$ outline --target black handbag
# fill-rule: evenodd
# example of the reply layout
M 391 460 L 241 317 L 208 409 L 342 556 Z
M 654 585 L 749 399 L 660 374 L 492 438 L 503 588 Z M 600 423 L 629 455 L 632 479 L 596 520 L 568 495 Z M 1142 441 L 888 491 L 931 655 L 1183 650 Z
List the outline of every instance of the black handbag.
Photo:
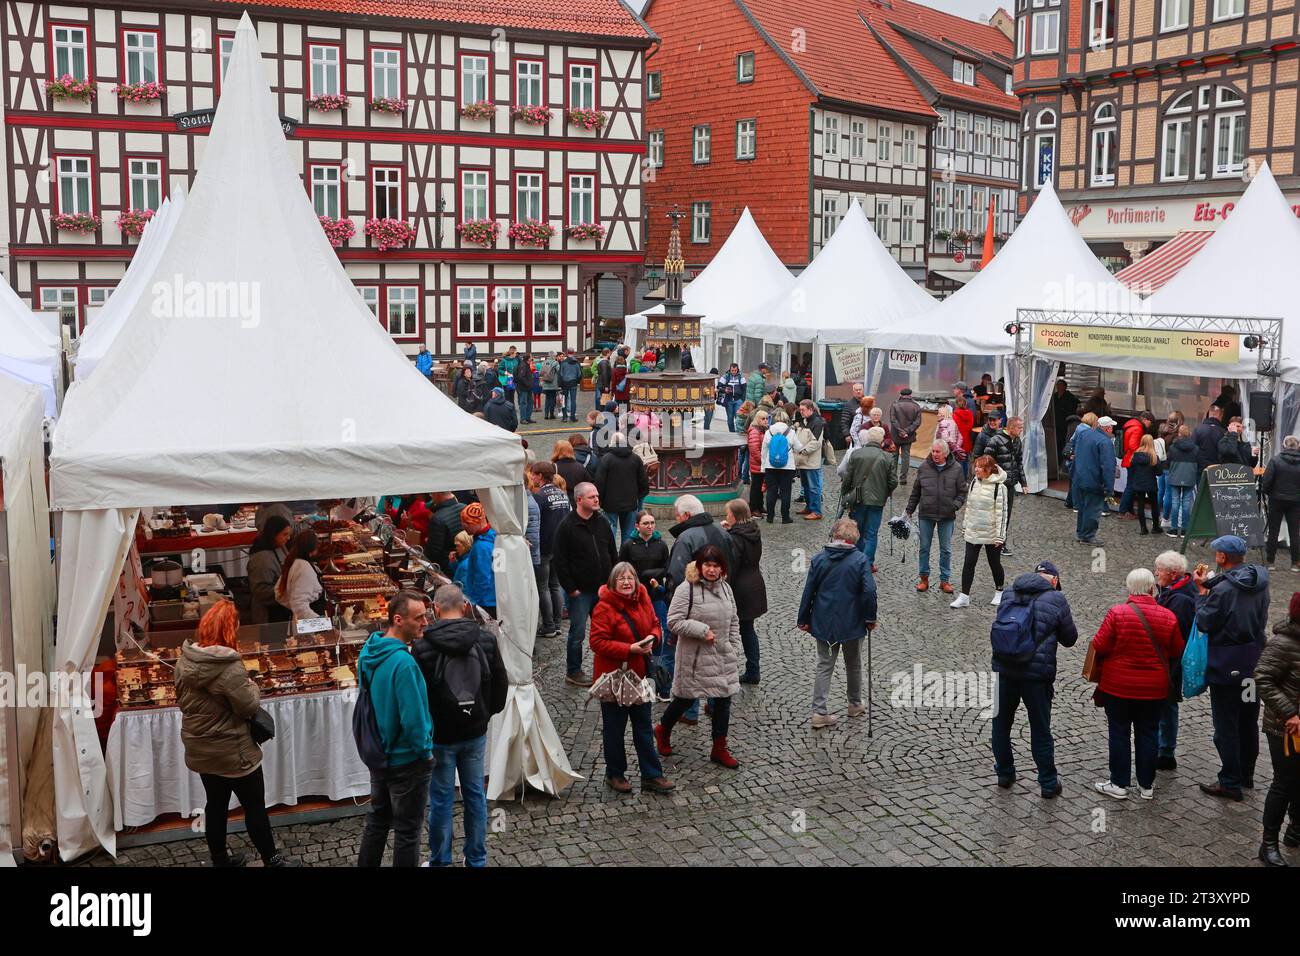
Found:
M 667 668 L 652 654 L 645 657 L 646 671 L 646 677 L 653 681 L 657 689 L 671 685 L 672 680 Z M 627 625 L 635 643 L 640 640 L 640 636 L 629 615 L 625 612 L 620 612 Z
M 256 712 L 249 720 L 249 729 L 251 737 L 256 744 L 260 745 L 274 738 L 276 730 L 273 716 L 263 707 L 259 706 Z

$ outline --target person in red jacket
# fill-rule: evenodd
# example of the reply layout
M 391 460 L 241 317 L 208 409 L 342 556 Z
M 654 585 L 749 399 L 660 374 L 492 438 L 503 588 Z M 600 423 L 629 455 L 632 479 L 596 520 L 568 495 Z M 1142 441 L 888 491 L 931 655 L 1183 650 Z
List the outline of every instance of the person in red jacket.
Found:
M 1109 730 L 1109 781 L 1096 781 L 1096 790 L 1115 799 L 1127 799 L 1130 780 L 1130 737 L 1133 737 L 1138 787 L 1142 799 L 1152 799 L 1157 759 L 1159 722 L 1167 699 L 1171 677 L 1170 661 L 1180 659 L 1185 645 L 1176 615 L 1156 602 L 1156 581 L 1150 569 L 1136 568 L 1125 578 L 1130 598 L 1124 603 L 1110 607 L 1092 642 L 1100 675 L 1098 691 L 1105 707 Z
M 764 506 L 764 485 L 762 465 L 762 448 L 763 438 L 769 424 L 769 412 L 765 409 L 760 409 L 755 414 L 747 433 L 748 461 L 750 484 L 750 506 L 753 517 L 758 518 L 767 516 Z
M 600 587 L 597 601 L 591 613 L 589 642 L 594 654 L 593 683 L 606 673 L 620 669 L 624 664 L 639 677 L 646 677 L 646 662 L 663 636 L 659 619 L 647 590 L 640 582 L 635 568 L 629 562 L 618 562 L 612 569 L 606 585 Z M 671 792 L 675 786 L 665 778 L 655 747 L 651 703 L 641 703 L 627 707 L 614 702 L 601 702 L 602 726 L 607 786 L 619 793 L 631 793 L 631 786 L 626 779 L 627 765 L 624 737 L 626 727 L 630 718 L 642 777 L 641 790 L 661 794 Z
M 414 531 L 418 536 L 418 541 L 411 542 L 408 536 L 408 542 L 422 546 L 425 538 L 432 513 L 428 506 L 427 495 L 416 495 L 411 497 L 404 513 L 401 518 L 400 528 L 405 531 Z
M 1142 411 L 1135 417 L 1125 421 L 1122 430 L 1124 452 L 1121 463 L 1126 470 L 1129 468 L 1133 454 L 1138 450 L 1143 435 L 1148 433 L 1154 424 L 1154 417 L 1150 411 Z M 1136 515 L 1132 511 L 1134 491 L 1130 482 L 1126 484 L 1125 489 L 1121 497 L 1119 512 L 1125 518 L 1135 519 Z

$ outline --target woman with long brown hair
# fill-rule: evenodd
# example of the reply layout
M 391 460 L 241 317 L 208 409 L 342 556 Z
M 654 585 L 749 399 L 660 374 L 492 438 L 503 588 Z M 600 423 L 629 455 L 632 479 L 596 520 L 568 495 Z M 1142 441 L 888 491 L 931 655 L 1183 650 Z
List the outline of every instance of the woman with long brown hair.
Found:
M 574 508 L 574 500 L 573 491 L 579 483 L 592 480 L 585 466 L 576 460 L 574 446 L 570 441 L 562 439 L 556 442 L 553 448 L 551 460 L 555 467 L 557 475 L 563 479 L 565 489 L 569 499 L 570 507 Z
M 313 531 L 305 530 L 294 536 L 290 543 L 275 590 L 276 600 L 300 619 L 320 616 L 324 611 L 323 584 L 312 560 L 318 548 L 318 539 Z

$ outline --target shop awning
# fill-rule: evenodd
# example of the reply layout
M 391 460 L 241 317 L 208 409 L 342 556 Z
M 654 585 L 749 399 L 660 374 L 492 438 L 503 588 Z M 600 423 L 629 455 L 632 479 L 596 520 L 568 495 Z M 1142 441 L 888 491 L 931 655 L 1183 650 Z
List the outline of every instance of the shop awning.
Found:
M 964 271 L 954 270 L 933 270 L 933 274 L 959 284 L 964 285 L 977 275 L 977 270 L 968 270 Z
M 1214 233 L 1208 231 L 1183 231 L 1151 253 L 1116 273 L 1116 278 L 1129 288 L 1141 294 L 1149 294 L 1160 288 L 1177 274 L 1182 267 L 1199 251 Z

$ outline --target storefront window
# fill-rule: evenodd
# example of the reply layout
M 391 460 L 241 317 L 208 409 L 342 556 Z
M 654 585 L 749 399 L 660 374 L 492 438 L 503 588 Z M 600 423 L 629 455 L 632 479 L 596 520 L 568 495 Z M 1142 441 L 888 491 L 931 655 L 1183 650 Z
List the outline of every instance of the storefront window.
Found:
M 740 360 L 741 370 L 747 375 L 764 362 L 764 344 L 761 339 L 741 336 L 741 356 Z

